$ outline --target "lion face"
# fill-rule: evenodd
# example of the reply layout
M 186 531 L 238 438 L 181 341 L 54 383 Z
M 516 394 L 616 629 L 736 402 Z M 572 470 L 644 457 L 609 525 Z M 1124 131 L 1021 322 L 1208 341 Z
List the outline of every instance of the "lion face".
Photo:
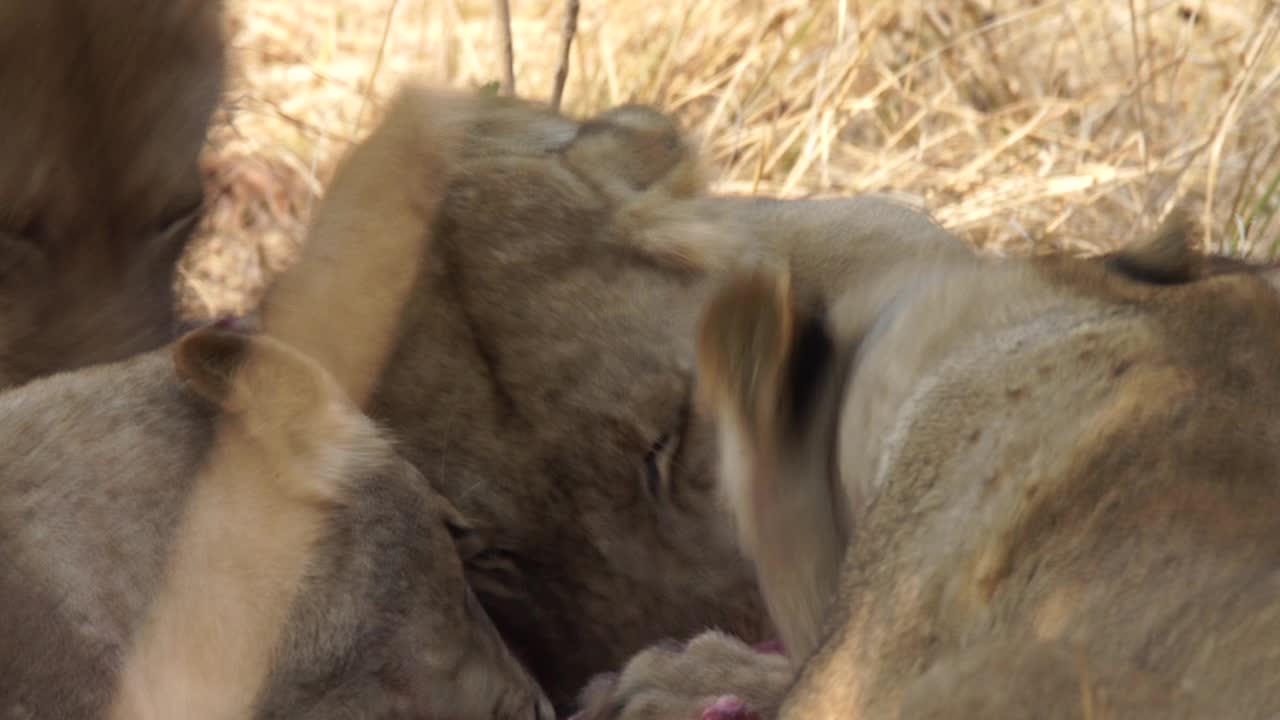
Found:
M 477 541 L 462 554 L 470 583 L 510 645 L 524 659 L 555 703 L 564 704 L 592 672 L 613 665 L 660 636 L 684 637 L 712 624 L 749 637 L 762 632 L 763 613 L 749 568 L 735 547 L 714 486 L 714 437 L 710 423 L 694 408 L 693 327 L 706 286 L 703 276 L 664 268 L 609 240 L 608 204 L 548 154 L 476 158 L 463 163 L 451 185 L 423 275 L 403 319 L 403 332 L 370 412 L 404 439 L 400 449 L 477 527 Z

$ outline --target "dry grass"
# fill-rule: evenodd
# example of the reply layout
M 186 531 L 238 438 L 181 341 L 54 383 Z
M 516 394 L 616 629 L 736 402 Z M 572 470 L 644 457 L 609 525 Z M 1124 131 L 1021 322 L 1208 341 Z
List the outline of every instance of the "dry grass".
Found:
M 893 191 L 915 199 L 975 245 L 993 252 L 1024 252 L 1056 247 L 1087 252 L 1107 249 L 1149 226 L 1175 202 L 1188 202 L 1203 218 L 1210 247 L 1244 254 L 1276 254 L 1280 222 L 1270 222 L 1280 201 L 1280 8 L 1274 0 L 918 0 L 687 0 L 583 0 L 563 107 L 576 115 L 628 100 L 650 101 L 675 112 L 702 137 L 723 192 L 795 195 Z M 200 244 L 183 268 L 184 306 L 192 314 L 234 311 L 254 302 L 258 286 L 292 257 L 310 209 L 344 147 L 367 131 L 399 80 L 411 76 L 468 88 L 492 83 L 502 76 L 490 0 L 334 0 L 316 4 L 277 0 L 230 0 L 235 77 L 206 161 L 215 201 Z M 524 97 L 549 98 L 559 53 L 564 0 L 511 2 L 517 91 Z

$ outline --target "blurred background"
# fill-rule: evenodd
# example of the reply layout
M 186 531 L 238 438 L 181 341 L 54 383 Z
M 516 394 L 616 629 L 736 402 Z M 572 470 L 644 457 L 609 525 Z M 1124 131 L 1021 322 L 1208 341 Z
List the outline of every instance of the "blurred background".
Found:
M 578 116 L 624 102 L 648 102 L 674 114 L 699 139 L 720 193 L 795 196 L 888 192 L 922 208 L 979 248 L 992 253 L 1099 252 L 1147 230 L 1176 201 L 1193 209 L 1205 226 L 1200 241 L 1213 250 L 1265 258 L 1280 251 L 1280 47 L 1280 4 L 1273 0 L 916 0 L 581 0 L 562 110 Z M 491 92 L 504 74 L 492 0 L 228 0 L 232 77 L 203 161 L 211 209 L 179 273 L 182 312 L 191 317 L 242 311 L 255 304 L 263 284 L 295 258 L 306 222 L 341 153 L 378 121 L 385 102 L 405 78 Z M 516 95 L 545 102 L 550 97 L 559 58 L 566 0 L 509 0 Z

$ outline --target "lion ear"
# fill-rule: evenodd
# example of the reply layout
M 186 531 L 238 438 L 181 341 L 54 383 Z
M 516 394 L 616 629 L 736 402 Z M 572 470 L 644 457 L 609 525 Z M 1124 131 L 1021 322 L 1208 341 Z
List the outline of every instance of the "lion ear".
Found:
M 704 308 L 698 324 L 696 357 L 701 399 L 710 409 L 724 404 L 749 425 L 754 434 L 755 411 L 764 398 L 772 398 L 781 390 L 782 374 L 793 339 L 795 320 L 790 274 L 787 270 L 761 266 L 744 269 L 730 276 L 712 296 Z
M 1113 266 L 1122 273 L 1136 280 L 1160 284 L 1173 284 L 1189 282 L 1200 276 L 1203 256 L 1192 244 L 1195 223 L 1188 211 L 1182 207 L 1175 207 L 1151 236 L 1121 249 L 1112 258 Z
M 702 312 L 697 335 L 697 368 L 700 401 L 707 407 L 727 410 L 745 424 L 743 429 L 756 441 L 797 440 L 797 433 L 808 426 L 816 403 L 830 379 L 836 351 L 824 303 L 809 290 L 794 288 L 789 270 L 762 263 L 731 274 L 713 295 Z
M 232 384 L 248 353 L 253 341 L 249 335 L 222 330 L 214 326 L 206 326 L 187 333 L 176 342 L 172 352 L 178 376 L 196 393 L 207 400 L 227 410 L 233 409 Z

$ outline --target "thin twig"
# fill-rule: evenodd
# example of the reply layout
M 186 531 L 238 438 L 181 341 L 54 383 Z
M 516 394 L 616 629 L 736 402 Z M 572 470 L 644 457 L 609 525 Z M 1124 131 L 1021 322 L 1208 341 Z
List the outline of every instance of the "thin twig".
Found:
M 493 6 L 497 28 L 497 40 L 502 57 L 502 71 L 503 75 L 500 88 L 501 95 L 514 96 L 516 92 L 514 70 L 514 61 L 509 0 L 493 0 Z
M 367 107 L 372 102 L 377 78 L 382 66 L 393 17 L 398 4 L 398 0 L 391 0 L 388 8 L 380 41 L 374 63 L 357 113 L 352 131 L 353 136 L 358 135 L 360 130 Z
M 565 15 L 562 30 L 562 39 L 559 63 L 555 72 L 553 89 L 550 101 L 551 108 L 555 111 L 559 110 L 569 70 L 570 51 L 573 40 L 576 33 L 579 10 L 579 0 L 566 0 Z
M 1134 64 L 1134 77 L 1139 79 L 1135 85 L 1135 97 L 1141 157 L 1144 174 L 1144 186 L 1140 194 L 1142 206 L 1143 222 L 1147 221 L 1146 213 L 1148 204 L 1151 163 L 1148 141 L 1148 128 L 1145 115 L 1143 70 L 1145 57 L 1139 40 L 1138 17 L 1134 0 L 1129 0 L 1130 27 Z

